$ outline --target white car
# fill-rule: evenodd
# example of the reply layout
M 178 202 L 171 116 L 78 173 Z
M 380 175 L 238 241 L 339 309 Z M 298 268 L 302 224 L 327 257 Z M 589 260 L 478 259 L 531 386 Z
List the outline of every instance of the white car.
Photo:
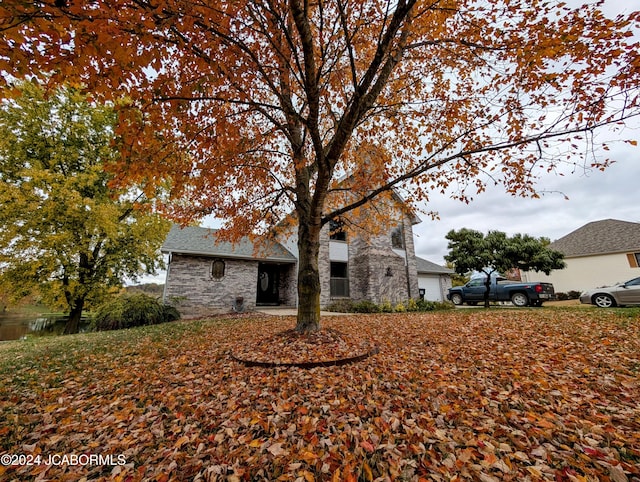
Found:
M 640 277 L 638 277 L 623 283 L 608 287 L 599 288 L 585 292 L 580 297 L 580 302 L 586 304 L 593 304 L 599 307 L 603 308 L 628 305 L 640 305 Z

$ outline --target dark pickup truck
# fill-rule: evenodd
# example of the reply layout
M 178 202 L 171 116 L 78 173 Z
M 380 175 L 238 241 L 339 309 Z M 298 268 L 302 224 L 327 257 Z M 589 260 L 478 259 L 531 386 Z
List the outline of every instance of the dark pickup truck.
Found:
M 534 282 L 525 283 L 510 281 L 504 278 L 493 278 L 491 281 L 489 295 L 489 301 L 511 301 L 514 305 L 519 307 L 530 306 L 541 306 L 543 302 L 554 299 L 555 295 L 554 289 L 552 283 Z M 456 306 L 465 303 L 472 305 L 483 302 L 486 288 L 485 282 L 486 278 L 479 278 L 470 280 L 466 285 L 450 288 L 447 296 Z

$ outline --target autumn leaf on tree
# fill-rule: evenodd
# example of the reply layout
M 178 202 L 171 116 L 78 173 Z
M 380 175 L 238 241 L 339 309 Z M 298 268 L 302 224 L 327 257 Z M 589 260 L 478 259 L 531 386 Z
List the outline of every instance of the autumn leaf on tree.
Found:
M 606 125 L 622 123 L 638 115 L 639 45 L 634 35 L 640 20 L 639 11 L 608 18 L 600 9 L 600 1 L 571 8 L 564 3 L 539 0 L 464 0 L 445 2 L 418 0 L 233 1 L 215 3 L 169 0 L 148 3 L 125 0 L 85 2 L 29 2 L 5 0 L 0 7 L 1 28 L 0 63 L 5 82 L 28 75 L 50 85 L 66 82 L 82 86 L 98 98 L 129 98 L 119 111 L 119 129 L 126 154 L 117 169 L 120 182 L 163 186 L 171 196 L 163 211 L 183 223 L 211 214 L 226 220 L 226 237 L 237 240 L 243 234 L 283 229 L 285 218 L 298 230 L 298 331 L 308 332 L 319 329 L 319 234 L 322 227 L 338 217 L 354 229 L 368 230 L 377 225 L 375 214 L 360 220 L 358 210 L 368 203 L 382 202 L 392 189 L 401 190 L 414 201 L 426 201 L 454 186 L 457 197 L 467 201 L 488 182 L 500 182 L 513 195 L 535 195 L 535 181 L 543 172 L 556 170 L 565 162 L 590 168 L 604 168 L 610 162 L 597 152 L 593 132 Z

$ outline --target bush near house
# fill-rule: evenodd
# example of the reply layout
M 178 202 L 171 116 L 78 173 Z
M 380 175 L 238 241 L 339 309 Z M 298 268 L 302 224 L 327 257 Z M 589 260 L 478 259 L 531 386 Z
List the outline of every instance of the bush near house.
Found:
M 560 301 L 579 299 L 581 292 L 579 291 L 571 290 L 566 293 L 562 292 L 557 292 L 555 295 L 557 300 Z
M 180 314 L 176 308 L 172 306 L 163 304 L 157 299 L 142 293 L 120 296 L 113 301 L 103 304 L 97 311 L 95 319 L 95 323 L 96 331 L 114 330 L 133 327 L 150 325 L 173 321 L 180 319 Z
M 454 306 L 447 302 L 435 302 L 431 301 L 410 299 L 405 302 L 394 304 L 388 301 L 378 304 L 372 302 L 367 300 L 355 301 L 348 299 L 344 299 L 335 301 L 325 307 L 325 310 L 332 312 L 355 313 L 379 313 L 426 312 L 430 311 L 452 309 Z

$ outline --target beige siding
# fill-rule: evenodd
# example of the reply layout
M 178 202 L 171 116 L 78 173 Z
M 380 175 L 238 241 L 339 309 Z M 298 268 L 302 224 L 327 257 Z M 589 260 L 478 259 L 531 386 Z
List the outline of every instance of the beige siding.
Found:
M 640 276 L 640 268 L 630 266 L 626 253 L 570 258 L 564 259 L 568 266 L 564 269 L 552 271 L 549 276 L 533 272 L 525 273 L 526 279 L 530 281 L 543 281 L 552 283 L 556 292 L 583 291 L 598 287 L 615 284 Z

